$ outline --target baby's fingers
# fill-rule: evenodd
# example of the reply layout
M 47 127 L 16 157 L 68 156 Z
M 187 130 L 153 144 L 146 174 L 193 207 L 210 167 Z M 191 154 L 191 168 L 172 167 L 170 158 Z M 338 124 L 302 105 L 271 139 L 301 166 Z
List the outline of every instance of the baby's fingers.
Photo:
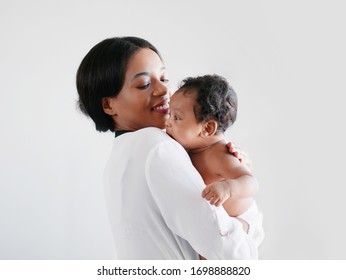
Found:
M 215 196 L 210 192 L 206 194 L 204 198 L 209 201 L 210 200 Z
M 208 187 L 206 187 L 202 192 L 202 196 L 204 199 L 209 192 L 210 194 L 211 189 Z
M 219 199 L 218 199 L 216 203 L 215 202 L 215 206 L 219 207 L 220 206 L 223 204 L 223 201 Z
M 219 199 L 217 197 L 213 197 L 210 201 L 211 206 L 212 205 L 219 206 Z

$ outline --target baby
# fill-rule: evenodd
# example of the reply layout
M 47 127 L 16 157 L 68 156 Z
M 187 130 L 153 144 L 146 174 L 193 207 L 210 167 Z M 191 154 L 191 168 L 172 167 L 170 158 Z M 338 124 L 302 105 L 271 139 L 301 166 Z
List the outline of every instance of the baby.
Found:
M 237 95 L 224 78 L 217 75 L 207 75 L 199 77 L 185 79 L 182 85 L 170 100 L 170 116 L 166 123 L 166 132 L 186 149 L 194 166 L 200 173 L 206 185 L 202 193 L 202 197 L 209 201 L 212 205 L 218 206 L 222 205 L 229 215 L 238 219 L 243 225 L 244 230 L 253 238 L 258 246 L 263 239 L 264 233 L 258 230 L 256 224 L 262 221 L 253 197 L 258 189 L 258 182 L 251 172 L 242 165 L 237 158 L 229 153 L 224 134 L 225 130 L 235 122 L 237 114 Z

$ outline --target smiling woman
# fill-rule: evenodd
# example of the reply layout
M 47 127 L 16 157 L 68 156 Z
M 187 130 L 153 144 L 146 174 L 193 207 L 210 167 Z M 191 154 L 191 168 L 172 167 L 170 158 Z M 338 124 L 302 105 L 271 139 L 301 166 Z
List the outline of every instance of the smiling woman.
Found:
M 257 259 L 257 247 L 243 230 L 241 224 L 235 219 L 228 216 L 224 209 L 212 206 L 201 197 L 201 193 L 204 188 L 203 180 L 192 164 L 184 148 L 162 131 L 169 116 L 169 82 L 163 62 L 155 47 L 143 39 L 131 37 L 106 39 L 91 49 L 82 62 L 77 73 L 77 85 L 81 110 L 92 118 L 98 131 L 115 131 L 116 135 L 104 177 L 107 208 L 111 224 L 117 257 L 121 259 L 199 259 L 199 254 L 209 259 Z
M 142 49 L 135 53 L 128 63 L 123 86 L 119 93 L 116 97 L 108 97 L 102 99 L 103 108 L 105 113 L 110 115 L 113 119 L 117 130 L 128 130 L 132 131 L 151 126 L 154 127 L 164 128 L 163 124 L 168 117 L 169 111 L 168 101 L 169 99 L 169 81 L 167 77 L 166 71 L 160 58 L 157 53 L 149 49 Z

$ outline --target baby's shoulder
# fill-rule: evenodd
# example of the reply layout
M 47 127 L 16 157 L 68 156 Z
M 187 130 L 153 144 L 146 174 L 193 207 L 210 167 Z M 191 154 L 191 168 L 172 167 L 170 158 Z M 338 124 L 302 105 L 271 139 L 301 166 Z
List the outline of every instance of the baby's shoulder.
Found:
M 223 143 L 218 143 L 218 144 L 211 148 L 208 155 L 207 154 L 209 161 L 211 161 L 215 166 L 220 167 L 224 167 L 228 169 L 238 167 L 240 164 L 239 160 L 233 155 L 230 153 L 227 144 Z

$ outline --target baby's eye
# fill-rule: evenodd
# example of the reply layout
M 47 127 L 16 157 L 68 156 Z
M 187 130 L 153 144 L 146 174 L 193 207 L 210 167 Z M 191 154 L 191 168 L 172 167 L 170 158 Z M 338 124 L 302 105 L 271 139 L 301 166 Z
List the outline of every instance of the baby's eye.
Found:
M 176 115 L 174 115 L 174 120 L 180 120 L 180 118 Z

